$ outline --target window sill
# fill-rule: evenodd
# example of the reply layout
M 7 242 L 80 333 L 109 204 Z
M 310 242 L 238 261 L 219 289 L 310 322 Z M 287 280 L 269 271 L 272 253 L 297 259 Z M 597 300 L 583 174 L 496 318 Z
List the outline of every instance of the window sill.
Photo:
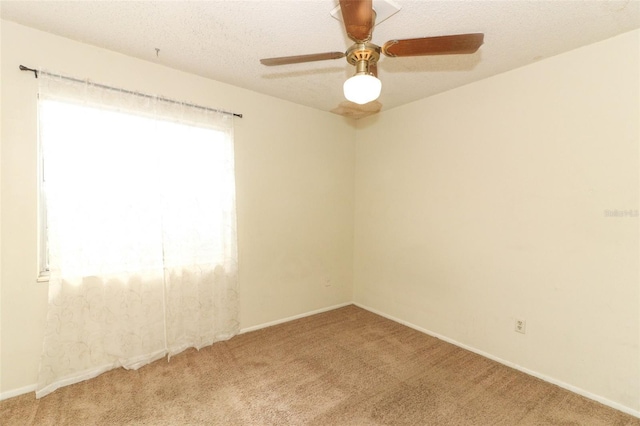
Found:
M 49 271 L 44 271 L 46 272 L 41 272 L 39 273 L 37 278 L 37 282 L 49 282 L 50 278 L 50 274 Z

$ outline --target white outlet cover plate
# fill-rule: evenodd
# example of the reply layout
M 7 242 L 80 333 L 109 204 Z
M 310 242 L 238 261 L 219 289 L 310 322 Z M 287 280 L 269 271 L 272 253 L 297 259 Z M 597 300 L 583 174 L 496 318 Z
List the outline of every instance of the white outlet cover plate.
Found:
M 401 7 L 390 0 L 373 0 L 373 8 L 376 13 L 376 20 L 375 24 L 377 25 L 381 23 L 399 11 Z M 340 5 L 338 5 L 330 12 L 333 17 L 338 20 L 342 22 L 342 15 Z

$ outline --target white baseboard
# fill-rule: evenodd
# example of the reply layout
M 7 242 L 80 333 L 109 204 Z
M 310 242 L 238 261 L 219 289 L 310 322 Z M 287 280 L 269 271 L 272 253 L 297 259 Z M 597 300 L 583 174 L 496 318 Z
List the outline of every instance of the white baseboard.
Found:
M 32 384 L 34 385 L 31 385 L 3 392 L 0 393 L 0 401 L 18 396 L 32 392 L 34 393 L 33 399 L 34 398 L 35 400 L 35 396 L 36 384 Z
M 418 326 L 359 303 L 354 302 L 353 304 L 361 308 L 406 326 L 464 349 L 512 368 L 575 393 L 630 415 L 640 418 L 640 411 L 638 411 L 595 394 L 541 373 L 531 370 L 509 361 L 500 358 L 493 355 L 456 341 L 456 340 L 447 337 Z
M 317 314 L 333 310 L 347 306 L 352 305 L 353 301 L 340 304 L 300 314 L 277 320 L 253 326 L 240 329 L 240 334 L 250 332 L 276 325 L 288 322 L 294 320 Z
M 331 306 L 281 319 L 241 329 L 240 334 L 249 332 L 298 319 L 344 307 L 353 304 L 352 301 L 340 304 Z M 3 392 L 0 392 L 0 401 L 32 392 L 34 392 L 34 397 L 35 399 L 36 384 L 31 385 Z

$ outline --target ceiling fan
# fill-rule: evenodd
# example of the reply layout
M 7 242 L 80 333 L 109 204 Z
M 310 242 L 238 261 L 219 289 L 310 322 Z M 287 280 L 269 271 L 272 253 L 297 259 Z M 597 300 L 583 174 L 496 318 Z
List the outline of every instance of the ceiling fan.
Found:
M 457 54 L 470 54 L 476 52 L 483 43 L 484 33 L 475 33 L 407 39 L 395 39 L 388 41 L 381 47 L 370 42 L 375 23 L 376 15 L 372 0 L 340 0 L 339 3 L 347 35 L 355 43 L 344 52 L 331 52 L 261 59 L 262 65 L 271 66 L 335 59 L 346 57 L 350 64 L 356 67 L 355 75 L 345 81 L 343 88 L 345 96 L 348 100 L 362 105 L 377 99 L 381 90 L 381 83 L 377 76 L 377 64 L 381 53 L 389 57 L 396 57 Z

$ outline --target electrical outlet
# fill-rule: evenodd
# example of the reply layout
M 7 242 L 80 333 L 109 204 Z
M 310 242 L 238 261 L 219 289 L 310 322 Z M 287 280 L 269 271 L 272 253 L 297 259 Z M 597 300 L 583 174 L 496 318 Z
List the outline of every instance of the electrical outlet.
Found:
M 524 334 L 526 334 L 526 320 L 520 319 L 516 319 L 515 322 L 515 331 Z

